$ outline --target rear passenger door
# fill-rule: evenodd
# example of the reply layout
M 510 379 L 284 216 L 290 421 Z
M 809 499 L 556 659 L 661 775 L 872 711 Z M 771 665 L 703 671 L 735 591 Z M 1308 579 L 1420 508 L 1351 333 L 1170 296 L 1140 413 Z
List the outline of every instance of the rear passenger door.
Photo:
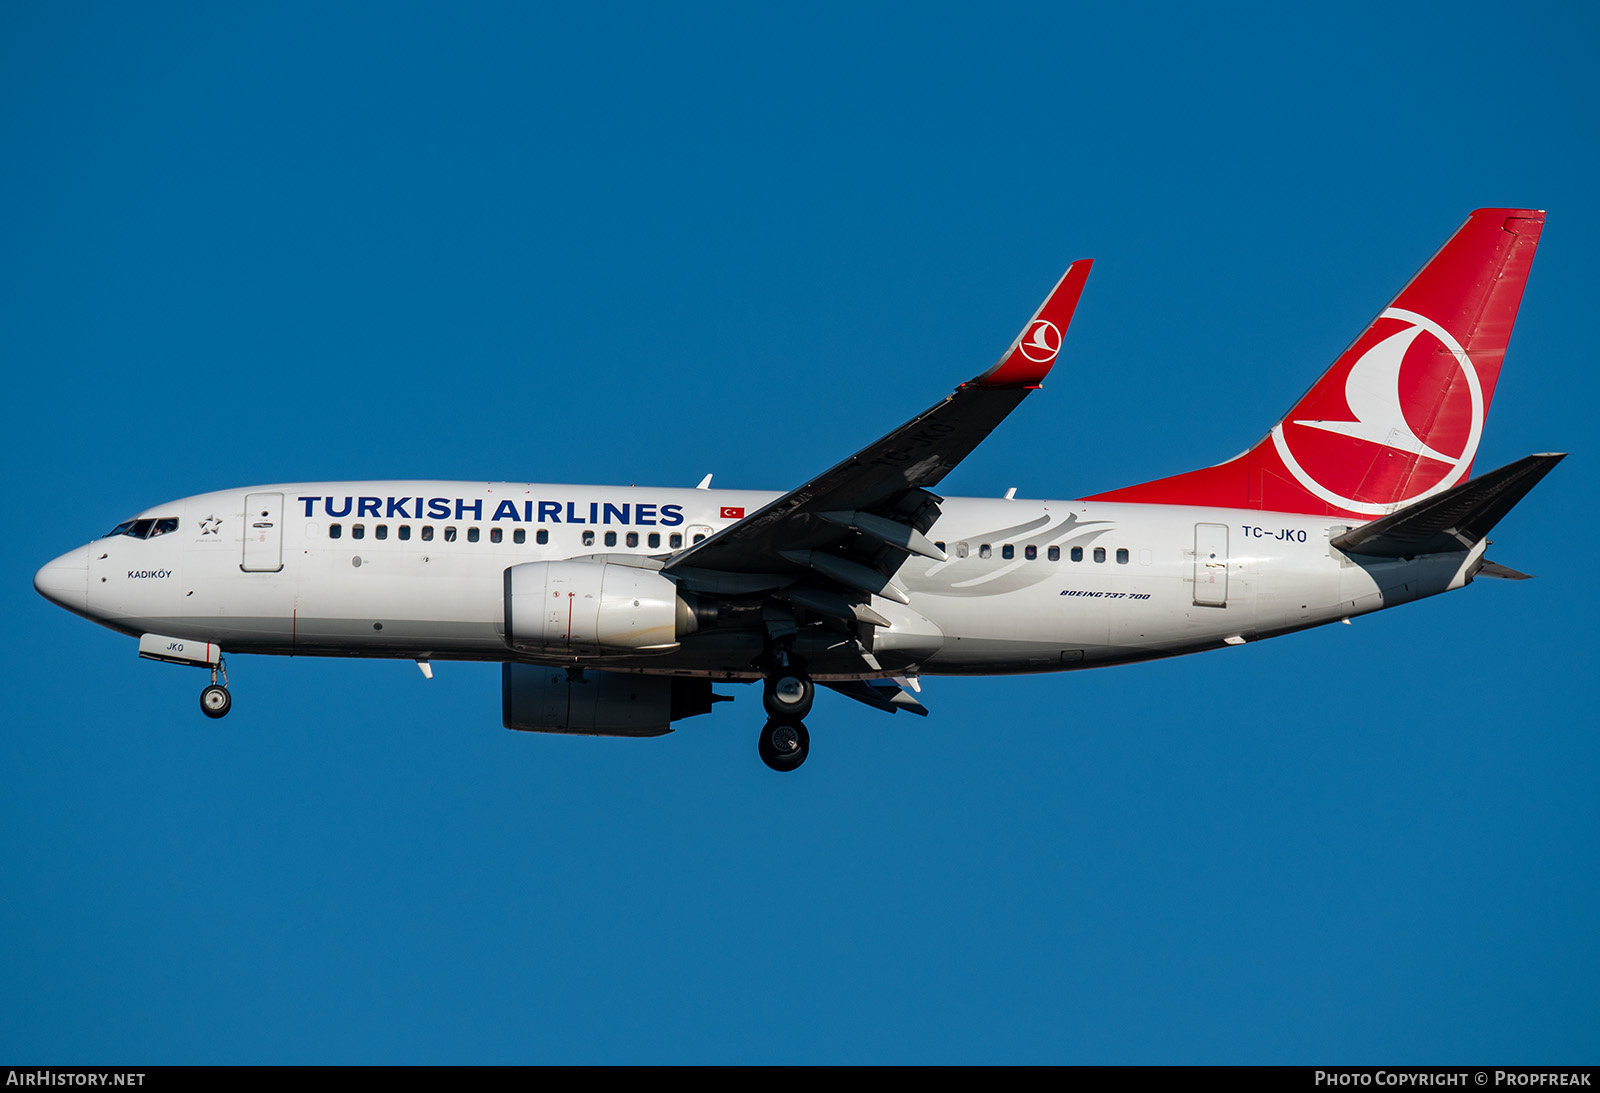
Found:
M 1195 544 L 1193 568 L 1194 595 L 1192 600 L 1196 606 L 1227 607 L 1228 563 L 1228 526 L 1220 524 L 1200 523 L 1195 525 Z

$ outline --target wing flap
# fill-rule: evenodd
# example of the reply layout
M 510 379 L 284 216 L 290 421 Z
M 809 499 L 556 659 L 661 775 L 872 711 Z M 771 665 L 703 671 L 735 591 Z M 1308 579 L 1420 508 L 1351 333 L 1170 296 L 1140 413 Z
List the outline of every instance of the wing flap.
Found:
M 904 711 L 926 717 L 929 711 L 912 695 L 892 682 L 880 681 L 855 680 L 851 681 L 821 681 L 820 685 L 833 690 L 852 699 L 877 709 L 892 712 Z

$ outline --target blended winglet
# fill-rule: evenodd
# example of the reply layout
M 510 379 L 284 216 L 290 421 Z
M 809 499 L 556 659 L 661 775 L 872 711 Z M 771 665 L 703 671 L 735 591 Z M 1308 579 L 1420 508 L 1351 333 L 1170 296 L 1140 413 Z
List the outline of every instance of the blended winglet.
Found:
M 1091 258 L 1072 263 L 1046 299 L 1002 357 L 992 368 L 970 381 L 970 385 L 987 388 L 1038 387 L 1053 366 L 1074 313 L 1092 264 Z

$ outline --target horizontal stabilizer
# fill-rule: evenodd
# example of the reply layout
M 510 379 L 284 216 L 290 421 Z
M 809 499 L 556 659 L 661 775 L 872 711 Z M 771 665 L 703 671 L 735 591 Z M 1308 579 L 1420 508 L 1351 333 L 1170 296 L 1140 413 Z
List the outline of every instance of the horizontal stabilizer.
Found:
M 1394 558 L 1468 550 L 1486 537 L 1494 526 L 1564 457 L 1565 453 L 1534 454 L 1413 504 L 1334 538 L 1331 545 L 1346 553 Z
M 1498 579 L 1513 580 L 1525 580 L 1532 579 L 1532 575 L 1520 572 L 1495 562 L 1485 560 L 1474 576 Z
M 824 686 L 857 701 L 877 709 L 893 712 L 902 710 L 924 717 L 930 712 L 914 696 L 893 683 L 886 681 L 851 680 L 847 681 L 818 681 Z

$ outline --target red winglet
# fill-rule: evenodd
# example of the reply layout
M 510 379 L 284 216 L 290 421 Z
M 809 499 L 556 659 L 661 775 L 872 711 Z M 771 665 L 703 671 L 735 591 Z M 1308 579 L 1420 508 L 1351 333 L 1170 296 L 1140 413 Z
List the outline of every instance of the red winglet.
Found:
M 1041 306 L 996 365 L 971 381 L 970 385 L 987 388 L 1038 387 L 1057 357 L 1093 261 L 1087 259 L 1074 262 L 1064 274 Z

